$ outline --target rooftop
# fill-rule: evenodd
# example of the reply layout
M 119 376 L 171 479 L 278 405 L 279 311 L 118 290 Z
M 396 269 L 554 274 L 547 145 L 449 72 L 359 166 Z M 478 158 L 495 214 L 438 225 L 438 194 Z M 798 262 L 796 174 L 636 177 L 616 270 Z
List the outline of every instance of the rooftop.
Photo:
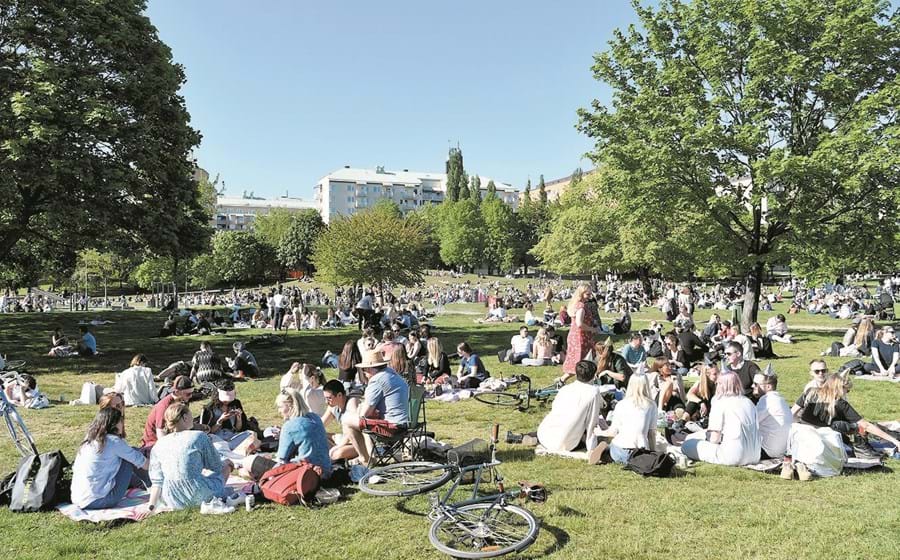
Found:
M 323 177 L 320 181 L 325 180 L 357 183 L 392 184 L 397 185 L 416 186 L 421 185 L 424 180 L 446 182 L 446 173 L 419 172 L 406 170 L 396 171 L 386 170 L 381 167 L 373 169 L 350 168 L 346 167 L 337 170 Z M 504 183 L 494 180 L 495 185 L 498 191 L 517 192 L 516 188 L 509 184 Z M 488 183 L 491 179 L 480 175 L 482 191 L 486 189 Z
M 241 207 L 250 208 L 272 208 L 303 209 L 308 208 L 313 209 L 317 209 L 316 202 L 297 198 L 289 198 L 283 197 L 271 199 L 217 196 L 217 206 Z

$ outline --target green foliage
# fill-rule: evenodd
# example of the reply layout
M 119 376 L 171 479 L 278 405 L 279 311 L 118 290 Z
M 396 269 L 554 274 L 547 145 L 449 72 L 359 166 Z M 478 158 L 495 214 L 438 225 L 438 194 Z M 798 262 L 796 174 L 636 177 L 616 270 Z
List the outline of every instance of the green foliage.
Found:
M 548 198 L 544 177 L 541 173 L 539 180 L 538 186 L 539 194 L 539 203 L 541 207 L 546 207 L 548 203 Z
M 464 178 L 464 170 L 462 153 L 459 148 L 450 148 L 447 163 L 447 187 L 445 201 L 450 202 L 454 202 L 458 200 L 462 194 L 462 188 L 468 186 Z
M 76 266 L 73 276 L 73 280 L 83 285 L 86 280 L 93 285 L 101 285 L 116 277 L 118 271 L 121 270 L 120 262 L 122 259 L 114 254 L 106 252 L 102 253 L 93 249 L 87 249 L 78 254 Z
M 512 209 L 495 196 L 487 199 L 481 203 L 480 208 L 481 219 L 484 225 L 485 235 L 483 242 L 483 249 L 482 260 L 490 272 L 496 270 L 507 271 L 513 268 L 515 256 L 514 245 L 514 217 Z
M 497 198 L 497 193 L 496 186 L 493 180 L 489 180 L 486 188 L 487 192 L 486 199 Z
M 440 240 L 440 257 L 446 264 L 473 269 L 482 264 L 483 250 L 486 233 L 479 206 L 472 200 L 460 200 L 459 202 L 449 204 L 442 208 L 441 219 L 438 230 L 438 236 Z
M 211 262 L 208 262 L 213 268 L 221 282 L 231 285 L 237 285 L 264 281 L 272 277 L 275 258 L 274 248 L 263 242 L 252 231 L 220 231 L 213 238 L 213 250 Z M 195 270 L 194 276 L 199 277 L 212 272 L 202 272 L 198 274 Z M 206 259 L 201 259 L 202 264 Z
M 317 240 L 326 227 L 319 213 L 315 210 L 309 209 L 292 215 L 290 224 L 288 229 L 281 239 L 277 248 L 277 258 L 280 264 L 289 270 L 301 270 L 308 271 L 312 254 Z
M 482 199 L 481 190 L 481 178 L 476 174 L 470 179 L 470 198 L 477 203 L 481 203 Z
M 168 283 L 175 283 L 179 284 L 183 283 L 185 276 L 184 267 L 181 267 L 181 273 L 178 277 L 174 276 L 174 263 L 172 257 L 156 257 L 144 259 L 138 266 L 134 268 L 130 275 L 130 281 L 142 289 L 147 290 L 151 289 L 155 283 L 159 282 Z M 200 284 L 205 286 L 210 284 Z
M 469 200 L 471 197 L 471 192 L 469 184 L 469 177 L 467 173 L 463 171 L 459 179 L 458 200 Z
M 374 211 L 382 213 L 400 220 L 403 216 L 401 209 L 395 202 L 389 199 L 380 199 L 370 208 Z
M 0 197 L 4 202 L 0 218 L 0 254 L 5 262 L 28 252 L 16 251 L 16 245 L 41 240 L 55 251 L 63 247 L 70 255 L 85 247 L 144 246 L 160 254 L 184 255 L 201 250 L 209 238 L 208 215 L 201 206 L 190 157 L 201 136 L 189 126 L 189 117 L 179 91 L 185 80 L 183 69 L 172 61 L 171 54 L 144 13 L 145 1 L 137 0 L 110 2 L 26 1 L 0 1 Z
M 323 282 L 335 285 L 359 283 L 379 285 L 392 285 L 411 286 L 420 282 L 423 277 L 426 258 L 424 232 L 414 220 L 407 220 L 388 212 L 373 209 L 333 221 L 320 236 L 315 246 L 312 261 L 317 270 L 317 278 Z
M 281 243 L 284 236 L 288 231 L 291 226 L 294 213 L 289 210 L 282 208 L 276 208 L 266 214 L 257 215 L 253 222 L 252 230 L 257 237 L 264 243 L 273 248 L 278 248 Z
M 212 253 L 198 255 L 191 260 L 188 269 L 187 274 L 189 274 L 191 284 L 197 287 L 207 288 L 219 285 L 224 282 L 220 267 Z
M 595 56 L 594 76 L 612 87 L 612 102 L 608 106 L 598 101 L 579 111 L 581 129 L 597 142 L 590 158 L 616 180 L 616 200 L 640 197 L 651 184 L 666 193 L 659 210 L 695 208 L 721 239 L 737 249 L 723 254 L 730 265 L 748 270 L 749 305 L 745 305 L 744 324 L 756 318 L 761 270 L 769 263 L 784 262 L 791 251 L 803 246 L 810 264 L 829 254 L 856 255 L 853 236 L 842 235 L 847 227 L 885 230 L 876 241 L 892 241 L 898 228 L 896 186 L 900 172 L 900 139 L 897 107 L 900 103 L 900 83 L 895 79 L 900 38 L 896 17 L 891 18 L 889 4 L 880 0 L 760 0 L 756 2 L 661 0 L 656 8 L 635 6 L 642 26 L 616 32 L 608 50 Z M 891 249 L 868 245 L 867 255 Z M 853 259 L 857 267 L 868 268 L 865 260 Z

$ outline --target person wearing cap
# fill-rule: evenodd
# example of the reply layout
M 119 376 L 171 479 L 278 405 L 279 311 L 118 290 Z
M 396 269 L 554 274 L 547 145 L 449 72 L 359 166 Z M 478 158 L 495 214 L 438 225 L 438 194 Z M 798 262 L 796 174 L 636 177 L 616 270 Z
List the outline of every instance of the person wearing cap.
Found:
M 235 449 L 251 432 L 244 431 L 248 421 L 240 401 L 236 397 L 235 384 L 230 380 L 223 380 L 217 386 L 217 390 L 213 392 L 209 404 L 205 405 L 200 414 L 199 423 L 209 427 L 209 433 L 228 442 L 230 449 Z
M 193 395 L 193 386 L 190 378 L 186 376 L 179 376 L 175 378 L 171 392 L 156 403 L 151 410 L 145 425 L 143 436 L 140 444 L 141 448 L 148 450 L 153 447 L 157 440 L 165 434 L 165 411 L 172 404 L 177 402 L 184 403 L 188 403 Z
M 355 365 L 367 382 L 363 402 L 359 408 L 357 415 L 347 414 L 342 415 L 342 423 L 362 464 L 368 464 L 370 454 L 362 431 L 366 430 L 385 437 L 391 437 L 406 429 L 409 423 L 409 387 L 406 381 L 388 366 L 382 354 L 376 350 L 368 350 L 363 356 L 363 361 Z
M 783 457 L 787 449 L 793 417 L 790 406 L 777 390 L 778 378 L 770 363 L 764 371 L 755 375 L 753 383 L 753 394 L 758 400 L 756 404 L 758 428 L 761 444 L 761 460 L 779 458 Z
M 872 362 L 864 366 L 865 371 L 877 375 L 888 376 L 900 374 L 900 349 L 898 346 L 893 327 L 887 326 L 880 330 L 880 333 L 872 343 L 871 350 Z

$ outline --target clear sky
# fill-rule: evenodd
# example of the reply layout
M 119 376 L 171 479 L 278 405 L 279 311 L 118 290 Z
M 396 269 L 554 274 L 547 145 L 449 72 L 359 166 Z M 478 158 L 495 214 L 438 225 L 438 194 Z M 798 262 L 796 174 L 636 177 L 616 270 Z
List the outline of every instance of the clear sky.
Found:
M 193 124 L 204 135 L 197 159 L 214 176 L 220 173 L 230 195 L 253 190 L 256 195 L 312 197 L 312 188 L 319 178 L 344 166 L 442 172 L 449 142 L 462 148 L 467 170 L 523 188 L 529 176 L 534 184 L 541 173 L 549 180 L 567 175 L 576 167 L 591 167 L 582 157 L 592 143 L 575 129 L 577 108 L 587 106 L 593 98 L 608 99 L 609 90 L 591 77 L 592 54 L 604 49 L 613 29 L 626 26 L 636 19 L 628 0 L 579 0 L 555 2 L 528 0 L 391 0 L 277 1 L 251 2 L 232 0 L 150 0 L 147 14 L 188 75 L 184 93 Z

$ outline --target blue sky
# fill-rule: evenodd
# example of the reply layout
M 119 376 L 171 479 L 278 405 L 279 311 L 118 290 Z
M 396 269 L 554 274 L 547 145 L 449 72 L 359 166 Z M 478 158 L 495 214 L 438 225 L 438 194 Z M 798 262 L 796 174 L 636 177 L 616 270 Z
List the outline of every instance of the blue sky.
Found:
M 577 110 L 595 98 L 608 99 L 609 90 L 591 77 L 592 54 L 605 48 L 612 31 L 636 20 L 628 0 L 581 0 L 557 2 L 523 0 L 391 1 L 268 1 L 256 3 L 232 0 L 150 0 L 147 13 L 178 62 L 184 65 L 188 81 L 183 91 L 194 126 L 204 134 L 197 159 L 213 175 L 220 173 L 230 195 L 246 190 L 267 196 L 291 195 L 312 198 L 312 186 L 324 175 L 345 165 L 442 172 L 449 141 L 462 147 L 467 169 L 523 188 L 527 178 L 535 182 L 541 173 L 548 181 L 569 174 L 575 167 L 591 167 L 582 157 L 592 143 L 575 129 Z

